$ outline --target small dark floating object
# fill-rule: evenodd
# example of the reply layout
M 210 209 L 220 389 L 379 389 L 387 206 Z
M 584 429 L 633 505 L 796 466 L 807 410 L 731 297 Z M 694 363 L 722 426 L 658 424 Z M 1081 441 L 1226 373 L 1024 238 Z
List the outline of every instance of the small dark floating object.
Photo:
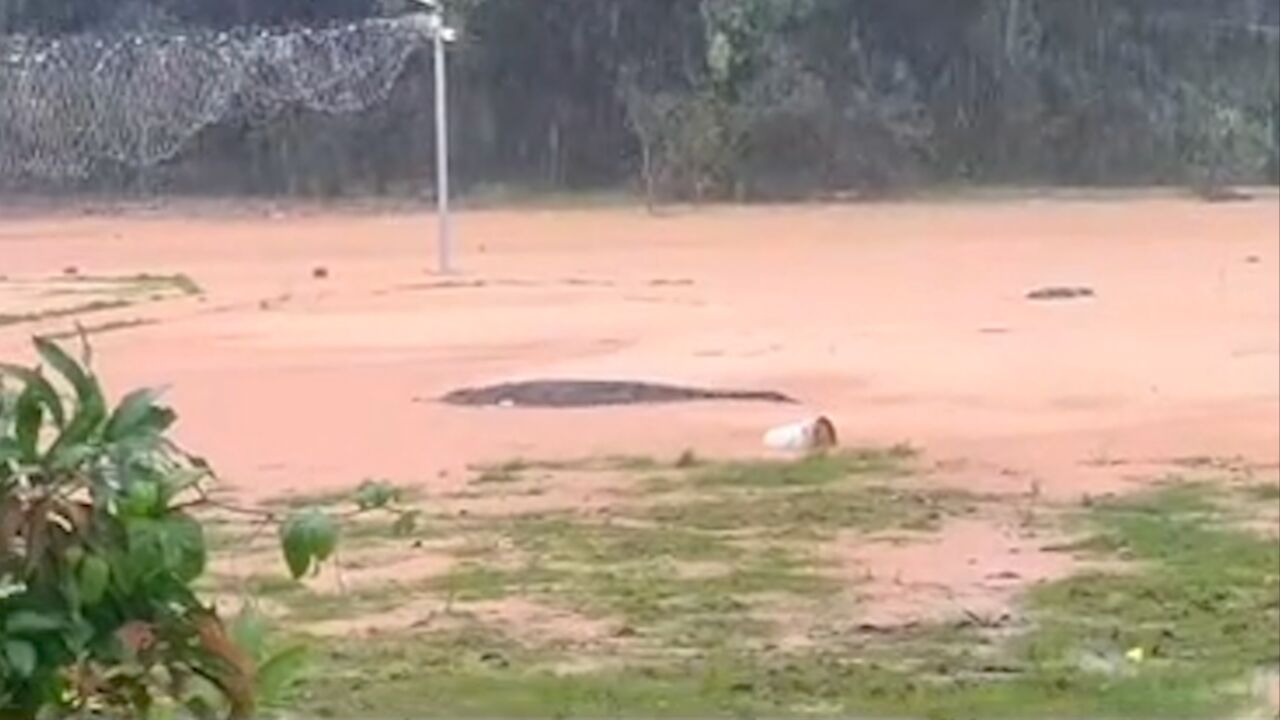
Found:
M 312 274 L 313 278 L 318 279 L 325 279 L 329 277 L 329 271 L 326 267 L 322 266 L 318 266 L 313 269 Z
M 1065 300 L 1094 297 L 1095 293 L 1092 288 L 1084 287 L 1072 287 L 1053 286 L 1036 289 L 1026 294 L 1029 300 Z
M 782 393 L 771 391 L 696 388 L 634 381 L 571 380 L 540 380 L 500 384 L 491 386 L 455 390 L 442 397 L 441 401 L 452 405 L 515 407 L 566 408 L 707 401 L 752 401 L 782 403 L 795 403 L 793 399 Z

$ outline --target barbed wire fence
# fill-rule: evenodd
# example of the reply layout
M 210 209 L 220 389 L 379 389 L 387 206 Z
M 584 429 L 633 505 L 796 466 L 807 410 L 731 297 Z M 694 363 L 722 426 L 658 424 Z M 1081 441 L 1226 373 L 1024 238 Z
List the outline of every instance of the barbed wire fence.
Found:
M 31 36 L 0 36 L 0 183 L 65 182 L 86 178 L 106 164 L 146 170 L 175 158 L 202 130 L 218 124 L 240 121 L 263 123 L 291 106 L 331 114 L 359 112 L 385 102 L 414 51 L 430 40 L 421 16 L 373 19 L 318 29 L 237 30 L 229 32 L 172 30 L 92 33 L 50 39 Z

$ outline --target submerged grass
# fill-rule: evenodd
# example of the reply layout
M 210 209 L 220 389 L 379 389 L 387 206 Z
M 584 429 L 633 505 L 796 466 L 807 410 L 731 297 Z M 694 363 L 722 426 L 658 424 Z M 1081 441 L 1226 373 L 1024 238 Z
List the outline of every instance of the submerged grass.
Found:
M 0 313 L 0 326 L 26 323 L 30 323 L 88 314 L 129 307 L 132 303 L 126 300 L 95 300 L 70 306 L 24 313 Z
M 930 623 L 884 633 L 840 626 L 809 643 L 784 649 L 776 643 L 786 616 L 758 612 L 762 604 L 788 598 L 799 608 L 855 602 L 825 571 L 819 544 L 835 531 L 933 527 L 948 515 L 978 501 L 967 496 L 887 485 L 882 479 L 903 472 L 909 453 L 894 451 L 775 464 L 707 463 L 664 469 L 657 504 L 639 504 L 609 517 L 565 513 L 457 521 L 448 530 L 486 543 L 473 543 L 451 571 L 423 582 L 318 599 L 294 586 L 259 585 L 304 619 L 382 611 L 428 592 L 465 614 L 466 603 L 514 597 L 612 621 L 617 637 L 557 645 L 504 635 L 478 621 L 447 632 L 420 630 L 371 636 L 357 643 L 330 644 L 298 703 L 302 713 L 371 717 L 619 717 L 870 716 L 960 718 L 1088 717 L 1095 718 L 1220 718 L 1251 702 L 1246 678 L 1280 660 L 1280 542 L 1236 526 L 1218 487 L 1176 482 L 1146 494 L 1092 503 L 1074 518 L 1085 540 L 1070 547 L 1103 561 L 1103 568 L 1038 586 L 1024 599 L 1031 625 L 1000 630 Z M 648 463 L 635 464 L 640 479 L 656 477 Z
M 827 537 L 837 530 L 853 530 L 869 532 L 894 528 L 921 530 L 935 529 L 948 513 L 961 505 L 962 496 L 956 493 L 924 492 L 880 486 L 868 486 L 856 489 L 803 490 L 786 492 L 748 492 L 701 498 L 689 501 L 657 504 L 645 510 L 646 518 L 665 525 L 709 531 L 760 533 L 771 536 L 815 539 Z
M 709 464 L 694 474 L 693 481 L 696 486 L 715 487 L 779 488 L 809 486 L 824 486 L 848 480 L 856 476 L 887 477 L 910 474 L 909 462 L 915 457 L 916 451 L 909 446 L 899 445 L 884 450 L 868 449 L 813 455 L 797 461 L 774 460 Z
M 1274 508 L 1280 501 L 1280 482 L 1263 482 L 1250 485 L 1244 488 L 1244 493 L 1248 499 L 1263 503 L 1269 503 L 1268 507 Z
M 199 285 L 185 274 L 163 275 L 139 274 L 124 276 L 93 276 L 79 275 L 49 279 L 44 281 L 55 286 L 44 294 L 50 296 L 80 297 L 85 300 L 68 306 L 14 313 L 0 313 L 0 326 L 40 322 L 121 309 L 143 302 L 177 296 L 193 296 L 201 293 Z M 95 331 L 102 332 L 136 326 L 147 321 L 135 320 L 99 324 Z
M 1027 648 L 1030 659 L 1047 668 L 1067 666 L 1081 658 L 1115 658 L 1137 649 L 1158 672 L 1194 671 L 1200 676 L 1199 686 L 1236 677 L 1250 670 L 1280 663 L 1280 541 L 1233 527 L 1211 498 L 1211 489 L 1202 485 L 1178 485 L 1144 497 L 1108 502 L 1094 509 L 1087 518 L 1097 533 L 1093 548 L 1099 555 L 1130 560 L 1137 566 L 1126 570 L 1089 572 L 1039 589 L 1031 595 L 1031 604 L 1039 613 L 1042 628 Z
M 831 583 L 815 573 L 816 561 L 806 554 L 786 547 L 747 547 L 719 535 L 681 528 L 648 524 L 609 524 L 578 519 L 567 515 L 507 519 L 503 537 L 522 560 L 502 566 L 487 564 L 481 553 L 431 583 L 434 590 L 460 602 L 519 596 L 561 606 L 593 616 L 612 619 L 658 635 L 707 635 L 714 631 L 731 637 L 734 622 L 740 635 L 750 620 L 743 615 L 749 597 L 763 593 L 791 593 L 809 595 L 830 591 Z

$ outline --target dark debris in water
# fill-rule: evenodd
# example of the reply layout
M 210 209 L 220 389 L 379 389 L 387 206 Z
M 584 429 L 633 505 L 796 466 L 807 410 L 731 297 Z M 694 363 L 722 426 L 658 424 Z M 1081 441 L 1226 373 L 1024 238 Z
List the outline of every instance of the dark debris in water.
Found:
M 1085 287 L 1049 286 L 1033 290 L 1027 293 L 1027 299 L 1040 301 L 1051 300 L 1066 300 L 1088 298 L 1095 297 L 1093 288 Z
M 777 391 L 702 388 L 632 381 L 562 379 L 515 382 L 452 391 L 440 399 L 447 404 L 482 407 L 487 406 L 510 407 L 567 408 L 707 401 L 750 401 L 780 403 L 795 403 L 794 399 Z

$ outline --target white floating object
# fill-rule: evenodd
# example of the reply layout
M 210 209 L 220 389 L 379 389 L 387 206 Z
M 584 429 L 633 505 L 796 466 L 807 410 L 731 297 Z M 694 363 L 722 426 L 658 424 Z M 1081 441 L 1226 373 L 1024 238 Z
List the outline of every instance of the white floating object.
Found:
M 838 445 L 838 439 L 834 423 L 824 415 L 788 424 L 770 429 L 764 436 L 764 446 L 774 450 L 797 451 L 812 451 L 830 448 Z

